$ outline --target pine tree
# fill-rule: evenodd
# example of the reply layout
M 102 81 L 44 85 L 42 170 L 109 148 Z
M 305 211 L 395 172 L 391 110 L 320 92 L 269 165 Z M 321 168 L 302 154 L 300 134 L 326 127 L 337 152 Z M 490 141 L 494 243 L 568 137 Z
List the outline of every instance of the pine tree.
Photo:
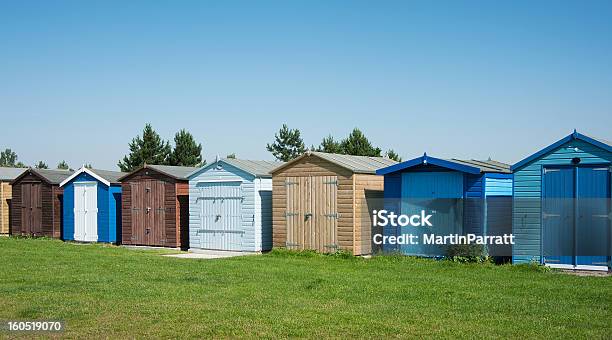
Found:
M 389 149 L 386 153 L 386 157 L 393 160 L 398 162 L 402 162 L 402 157 L 399 156 L 393 149 Z
M 39 161 L 36 165 L 35 163 L 35 168 L 38 169 L 48 169 L 48 167 L 46 163 L 42 161 Z
M 65 160 L 62 160 L 59 164 L 58 162 L 57 169 L 65 170 L 68 170 L 69 169 L 69 165 L 67 164 Z
M 300 135 L 300 131 L 297 129 L 289 129 L 285 123 L 276 135 L 275 133 L 275 141 L 271 144 L 267 144 L 266 149 L 273 154 L 276 159 L 286 162 L 298 157 L 306 151 L 304 143 Z
M 330 153 L 343 154 L 344 152 L 340 142 L 337 141 L 330 135 L 322 139 L 320 146 L 315 151 Z
M 0 152 L 0 166 L 5 167 L 17 167 L 16 164 L 18 158 L 17 154 L 7 147 L 4 151 Z
M 129 145 L 130 153 L 117 163 L 122 172 L 130 172 L 142 166 L 146 163 L 150 164 L 163 165 L 168 164 L 168 159 L 171 152 L 171 148 L 169 142 L 163 141 L 159 135 L 154 130 L 150 124 L 146 124 L 141 138 L 140 136 L 134 137 Z
M 174 140 L 175 144 L 174 148 L 170 155 L 169 162 L 170 165 L 183 166 L 199 166 L 203 165 L 202 160 L 202 144 L 197 144 L 192 134 L 183 129 L 176 133 Z
M 381 149 L 377 147 L 373 147 L 369 140 L 365 136 L 358 128 L 355 128 L 347 138 L 341 141 L 340 145 L 342 149 L 343 153 L 350 155 L 381 157 Z
M 231 159 L 236 159 L 236 154 L 234 153 L 230 153 L 232 154 L 228 154 L 226 157 L 226 158 Z

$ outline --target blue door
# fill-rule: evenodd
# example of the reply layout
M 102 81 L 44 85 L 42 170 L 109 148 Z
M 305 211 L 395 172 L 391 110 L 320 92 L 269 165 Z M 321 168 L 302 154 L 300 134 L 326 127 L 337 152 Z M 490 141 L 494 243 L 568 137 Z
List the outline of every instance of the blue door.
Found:
M 420 226 L 416 227 L 402 227 L 400 233 L 418 235 L 420 244 L 405 245 L 401 247 L 402 253 L 409 255 L 436 256 L 445 255 L 445 250 L 438 246 L 422 244 L 424 234 L 444 235 L 462 232 L 463 211 L 461 207 L 461 199 L 463 195 L 463 174 L 459 172 L 407 172 L 402 174 L 401 213 L 407 215 L 420 214 L 423 209 L 428 214 L 432 214 L 430 221 L 433 226 L 429 227 Z
M 610 243 L 610 167 L 593 166 L 595 167 L 580 167 L 576 168 L 577 174 L 576 188 L 577 206 L 576 231 L 576 265 L 608 266 Z
M 542 240 L 544 263 L 553 264 L 562 264 L 573 265 L 574 257 L 574 169 L 569 167 L 563 168 L 545 168 L 543 177 L 542 210 Z

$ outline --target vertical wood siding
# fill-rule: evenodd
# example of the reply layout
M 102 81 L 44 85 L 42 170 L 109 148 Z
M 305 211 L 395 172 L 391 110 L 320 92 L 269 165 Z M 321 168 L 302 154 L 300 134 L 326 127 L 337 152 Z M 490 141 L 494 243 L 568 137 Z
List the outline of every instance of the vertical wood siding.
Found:
M 593 145 L 580 140 L 573 140 L 538 158 L 514 172 L 513 233 L 515 237 L 515 244 L 513 248 L 513 263 L 526 263 L 532 261 L 540 261 L 541 247 L 541 211 L 542 179 L 543 167 L 549 165 L 572 165 L 571 160 L 576 157 L 581 158 L 581 165 L 590 164 L 610 164 L 612 160 L 612 154 Z
M 121 239 L 123 244 L 175 247 L 187 247 L 181 241 L 181 215 L 179 193 L 186 194 L 186 182 L 177 181 L 171 177 L 157 172 L 149 168 L 144 168 L 122 181 L 122 226 Z M 151 207 L 150 214 L 146 214 L 146 207 Z M 148 187 L 150 192 L 145 192 Z M 136 196 L 137 201 L 133 201 Z
M 11 203 L 15 208 L 12 212 L 12 224 L 11 233 L 14 235 L 21 235 L 32 234 L 36 236 L 45 236 L 55 238 L 60 238 L 61 220 L 61 197 L 62 189 L 55 185 L 51 185 L 45 182 L 30 172 L 19 179 L 13 186 L 13 199 Z M 29 216 L 24 216 L 24 211 L 27 209 L 31 211 L 33 207 L 31 200 L 27 202 L 23 200 L 24 188 L 30 188 L 32 184 L 40 186 L 40 200 L 36 200 L 40 207 L 39 218 L 37 216 L 34 228 L 36 232 L 32 233 L 26 229 L 28 226 L 23 219 Z

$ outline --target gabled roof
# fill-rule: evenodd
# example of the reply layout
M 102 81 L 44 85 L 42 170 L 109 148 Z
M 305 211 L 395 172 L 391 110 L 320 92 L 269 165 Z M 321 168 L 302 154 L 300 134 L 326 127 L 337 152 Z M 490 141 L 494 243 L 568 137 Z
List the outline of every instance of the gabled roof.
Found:
M 126 174 L 121 172 L 104 170 L 94 169 L 90 169 L 85 167 L 81 167 L 60 183 L 60 187 L 65 185 L 82 173 L 86 173 L 93 177 L 107 186 L 119 183 L 118 179 L 124 176 Z
M 485 161 L 473 160 L 445 159 L 430 157 L 425 153 L 423 156 L 409 160 L 379 170 L 375 173 L 383 175 L 422 165 L 433 165 L 453 170 L 472 174 L 491 173 L 511 173 L 509 165 L 501 162 L 490 160 Z
M 119 181 L 123 181 L 130 177 L 134 174 L 144 169 L 151 169 L 155 171 L 168 176 L 177 180 L 188 180 L 188 176 L 192 173 L 201 168 L 195 167 L 176 166 L 162 165 L 155 165 L 145 164 L 145 165 L 131 172 L 126 174 L 118 179 Z
M 519 168 L 523 167 L 523 166 L 548 153 L 553 151 L 563 145 L 574 140 L 580 140 L 593 145 L 609 152 L 612 152 L 612 142 L 605 140 L 588 136 L 577 132 L 575 129 L 573 133 L 548 146 L 541 150 L 522 160 L 511 166 L 511 170 L 514 171 Z
M 26 168 L 18 168 L 4 167 L 0 167 L 0 181 L 11 181 L 18 177 L 24 172 L 28 169 Z
M 355 156 L 353 155 L 337 154 L 311 151 L 307 151 L 302 155 L 272 170 L 271 173 L 275 173 L 308 156 L 314 156 L 325 160 L 336 165 L 346 169 L 354 173 L 369 174 L 376 174 L 376 170 L 396 164 L 397 162 L 388 158 L 384 157 Z
M 271 170 L 283 164 L 282 162 L 259 160 L 248 160 L 232 158 L 222 158 L 214 162 L 196 170 L 187 176 L 189 177 L 203 170 L 214 166 L 219 162 L 227 164 L 243 171 L 252 175 L 256 177 L 267 178 L 271 178 Z
M 12 184 L 16 182 L 25 176 L 30 173 L 40 178 L 44 181 L 49 184 L 56 185 L 60 184 L 63 180 L 69 177 L 73 172 L 69 170 L 63 170 L 55 169 L 57 170 L 28 168 L 20 175 L 14 179 L 11 183 Z

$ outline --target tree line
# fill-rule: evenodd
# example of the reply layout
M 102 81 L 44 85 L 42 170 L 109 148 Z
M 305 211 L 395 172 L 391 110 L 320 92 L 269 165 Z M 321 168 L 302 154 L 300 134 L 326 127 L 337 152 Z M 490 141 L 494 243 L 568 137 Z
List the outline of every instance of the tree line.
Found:
M 207 163 L 202 157 L 202 144 L 197 142 L 191 133 L 183 128 L 174 135 L 174 147 L 168 140 L 163 140 L 150 124 L 146 124 L 141 134 L 134 137 L 128 145 L 130 151 L 117 164 L 121 171 L 130 172 L 146 164 L 200 167 Z M 364 156 L 382 157 L 383 153 L 381 148 L 374 146 L 359 128 L 354 128 L 348 136 L 342 139 L 335 139 L 331 134 L 323 138 L 319 146 L 311 145 L 310 150 L 331 153 Z M 308 150 L 304 143 L 299 129 L 291 129 L 284 123 L 276 135 L 273 142 L 266 145 L 266 149 L 278 160 L 287 162 L 298 157 Z M 0 167 L 6 167 L 27 168 L 27 165 L 19 161 L 15 152 L 8 148 L 0 152 Z M 401 162 L 401 158 L 392 148 L 383 154 L 388 158 Z M 63 160 L 57 164 L 57 169 L 72 170 L 66 161 Z M 48 165 L 42 160 L 33 165 L 38 169 L 49 169 Z M 235 153 L 227 154 L 227 158 L 236 158 Z M 92 164 L 86 164 L 85 167 L 92 168 Z
M 312 145 L 309 150 L 313 151 L 360 156 L 383 157 L 382 149 L 373 145 L 360 129 L 354 128 L 350 134 L 345 138 L 338 140 L 331 135 L 324 137 L 318 147 Z M 275 135 L 274 142 L 266 144 L 266 149 L 278 160 L 286 162 L 296 158 L 303 154 L 307 149 L 304 143 L 299 129 L 291 129 L 284 123 L 280 130 Z M 402 158 L 391 148 L 383 154 L 387 157 L 396 161 L 401 162 Z

